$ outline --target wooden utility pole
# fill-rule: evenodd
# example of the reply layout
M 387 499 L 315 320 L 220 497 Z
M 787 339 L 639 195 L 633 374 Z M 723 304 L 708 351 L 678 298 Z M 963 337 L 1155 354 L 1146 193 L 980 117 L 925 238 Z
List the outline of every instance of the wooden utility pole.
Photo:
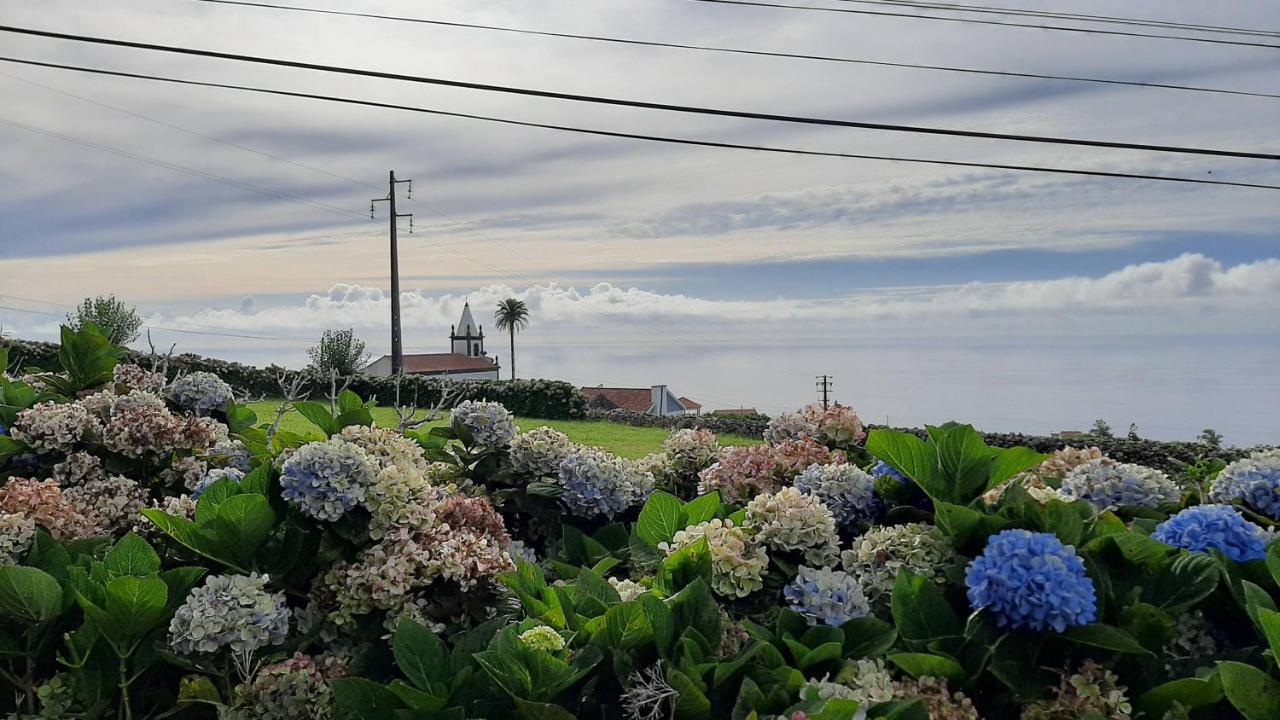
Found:
M 398 214 L 396 210 L 396 184 L 408 183 L 408 198 L 412 193 L 412 180 L 397 180 L 393 169 L 389 174 L 389 189 L 387 197 L 372 199 L 370 208 L 371 220 L 374 215 L 374 202 L 389 202 L 389 227 L 391 288 L 392 376 L 403 375 L 403 360 L 398 262 L 397 225 L 398 219 L 402 217 L 410 217 L 410 233 L 413 232 L 413 213 Z
M 833 380 L 832 376 L 824 374 L 825 375 L 816 376 L 817 380 L 816 386 L 821 391 L 822 402 L 824 410 L 829 409 L 829 397 L 831 388 L 833 384 Z

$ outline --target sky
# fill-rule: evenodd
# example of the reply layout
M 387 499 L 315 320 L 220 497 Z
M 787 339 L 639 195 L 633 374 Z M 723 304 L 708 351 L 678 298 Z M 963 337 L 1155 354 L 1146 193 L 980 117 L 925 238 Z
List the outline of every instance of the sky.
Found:
M 520 372 L 595 384 L 668 385 L 710 407 L 746 405 L 776 412 L 813 400 L 813 374 L 834 373 L 840 398 L 873 417 L 912 423 L 971 420 L 986 429 L 1046 432 L 1087 426 L 1096 417 L 1182 439 L 1211 424 L 1239 443 L 1280 443 L 1280 388 L 1273 369 L 1280 329 L 1280 192 L 674 146 L 214 89 L 94 76 L 0 62 L 0 326 L 10 336 L 50 340 L 62 315 L 83 296 L 112 293 L 139 306 L 157 345 L 255 363 L 302 366 L 307 348 L 326 327 L 354 327 L 376 356 L 389 348 L 386 204 L 369 220 L 369 198 L 385 196 L 388 170 L 414 181 L 411 199 L 402 185 L 400 244 L 406 350 L 438 353 L 468 298 L 485 324 L 497 299 L 513 295 L 530 302 L 534 321 L 516 345 Z M 1279 153 L 1280 99 L 954 73 L 632 46 L 178 0 L 124 0 L 112 3 L 0 0 L 3 24 L 494 84 L 738 110 L 985 131 Z M 673 0 L 509 1 L 291 0 L 291 4 L 550 31 L 783 52 L 1280 93 L 1280 50 Z M 0 33 L 5 56 L 334 95 L 605 130 L 840 152 L 1156 174 L 1280 185 L 1275 162 L 980 140 L 663 113 L 150 53 Z M 1261 0 L 1206 5 L 1183 0 L 1061 3 L 1021 0 L 1016 6 L 1280 30 L 1280 6 Z M 833 0 L 800 0 L 794 4 L 878 8 Z M 505 363 L 510 349 L 491 336 L 489 350 Z

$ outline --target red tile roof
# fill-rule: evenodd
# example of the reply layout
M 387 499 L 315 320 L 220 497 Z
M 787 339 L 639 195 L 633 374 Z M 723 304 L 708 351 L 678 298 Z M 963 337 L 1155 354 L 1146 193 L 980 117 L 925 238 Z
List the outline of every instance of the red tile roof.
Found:
M 739 408 L 737 409 L 723 409 L 713 411 L 712 415 L 744 416 L 759 414 L 755 408 Z
M 695 410 L 700 409 L 704 406 L 686 397 L 681 396 L 679 400 L 683 407 L 688 410 Z
M 581 391 L 593 400 L 592 405 L 598 407 L 602 405 L 607 409 L 618 409 L 642 413 L 648 413 L 653 404 L 650 388 L 620 388 L 582 387 Z
M 403 356 L 403 362 L 404 372 L 408 374 L 433 374 L 449 372 L 497 370 L 497 365 L 489 359 L 484 357 L 469 357 L 463 354 L 447 353 L 432 353 L 430 354 L 407 354 Z

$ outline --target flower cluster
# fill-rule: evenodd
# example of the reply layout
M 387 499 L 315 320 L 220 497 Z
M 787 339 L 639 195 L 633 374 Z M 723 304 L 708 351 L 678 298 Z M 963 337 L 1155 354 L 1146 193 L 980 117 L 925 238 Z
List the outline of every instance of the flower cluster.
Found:
M 840 452 L 834 452 L 810 439 L 787 440 L 775 445 L 738 446 L 722 448 L 718 462 L 699 473 L 698 493 L 703 494 L 717 490 L 726 503 L 740 504 L 760 494 L 774 492 L 784 483 L 793 479 L 812 464 L 823 465 L 845 463 L 845 456 Z
M 266 588 L 268 576 L 254 574 L 250 575 L 212 575 L 200 586 L 191 591 L 182 606 L 178 608 L 170 624 L 169 641 L 175 652 L 182 655 L 209 654 L 226 648 L 237 654 L 250 654 L 264 647 L 282 643 L 288 634 L 290 613 L 283 593 L 271 593 Z
M 910 482 L 909 478 L 887 463 L 881 460 L 876 463 L 871 469 L 870 474 L 875 478 L 888 477 L 896 480 L 902 483 Z
M 675 430 L 663 441 L 662 448 L 669 468 L 674 472 L 683 476 L 692 476 L 712 465 L 716 460 L 719 450 L 718 442 L 714 433 L 706 429 L 686 429 Z
M 810 438 L 816 434 L 816 428 L 810 417 L 804 412 L 789 413 L 785 412 L 772 417 L 769 421 L 763 435 L 765 442 L 771 445 L 779 444 L 786 441 Z
M 215 444 L 207 450 L 204 456 L 210 463 L 221 467 L 234 468 L 246 473 L 252 470 L 254 462 L 251 453 L 241 440 L 220 438 Z
M 474 445 L 488 449 L 507 448 L 517 433 L 514 417 L 501 403 L 469 400 L 461 403 L 452 409 L 450 417 L 451 424 L 458 424 L 464 427 L 471 433 Z
M 851 448 L 866 439 L 865 428 L 855 410 L 851 407 L 836 403 L 825 409 L 815 403 L 805 408 L 804 413 L 810 420 L 815 430 L 814 437 L 821 442 L 839 448 Z
M 558 473 L 560 465 L 569 454 L 573 452 L 575 445 L 565 434 L 550 427 L 542 426 L 517 435 L 510 443 L 509 456 L 513 473 L 519 478 L 542 478 L 553 477 Z
M 33 479 L 11 478 L 0 489 L 0 513 L 20 514 L 48 530 L 55 539 L 79 539 L 92 536 L 96 531 L 92 520 L 81 513 L 72 499 L 67 497 L 54 480 L 38 481 Z
M 1175 677 L 1190 675 L 1201 665 L 1211 665 L 1221 648 L 1213 633 L 1212 627 L 1200 609 L 1180 613 L 1172 618 L 1172 636 L 1161 649 L 1161 656 L 1164 661 L 1166 672 Z
M 609 577 L 607 580 L 613 588 L 619 595 L 622 602 L 628 602 L 634 600 L 650 589 L 641 584 L 629 579 L 622 579 L 613 577 Z
M 863 704 L 888 702 L 892 700 L 894 691 L 892 675 L 882 659 L 863 659 L 847 661 L 844 667 L 837 676 L 836 681 L 852 690 L 853 694 L 851 698 Z
M 127 390 L 140 390 L 151 393 L 161 393 L 167 384 L 167 379 L 163 373 L 150 371 L 138 365 L 121 363 L 116 365 L 113 369 L 113 383 L 118 386 L 123 386 Z
M 314 659 L 297 652 L 291 659 L 261 668 L 250 681 L 236 688 L 237 702 L 219 717 L 223 720 L 327 720 L 333 716 L 333 696 L 328 681 L 333 674 L 324 672 Z
M 714 491 L 718 492 L 725 503 L 738 504 L 746 501 L 759 494 L 774 491 L 778 486 L 778 480 L 774 475 L 775 463 L 771 446 L 765 445 L 727 447 L 723 449 L 717 462 L 699 473 L 698 494 L 704 494 Z
M 54 465 L 52 475 L 62 486 L 67 487 L 78 485 L 89 480 L 99 479 L 104 476 L 101 459 L 87 452 L 80 451 L 69 454 L 63 461 Z
M 801 565 L 795 579 L 783 589 L 783 594 L 791 608 L 805 617 L 810 625 L 821 623 L 835 627 L 840 627 L 851 620 L 863 617 L 870 613 L 870 606 L 857 579 L 843 571 L 826 568 L 817 569 Z
M 35 521 L 21 512 L 14 513 L 0 512 L 0 565 L 15 564 L 19 559 L 30 547 L 35 537 L 36 525 Z
M 1105 459 L 1103 452 L 1097 447 L 1079 448 L 1068 446 L 1054 452 L 1034 469 L 1037 474 L 1061 480 L 1065 478 L 1069 472 L 1086 463 L 1093 461 L 1101 461 Z
M 26 409 L 19 413 L 9 433 L 11 437 L 24 443 L 37 453 L 69 453 L 79 444 L 96 435 L 101 435 L 102 429 L 96 418 L 80 403 L 57 403 L 46 401 Z
M 106 478 L 90 480 L 64 490 L 63 494 L 76 508 L 78 512 L 92 523 L 97 531 L 114 532 L 130 528 L 137 520 L 140 510 L 148 505 L 150 499 L 147 490 L 138 483 L 123 476 L 115 475 Z
M 1158 525 L 1151 537 L 1165 544 L 1196 552 L 1203 552 L 1211 549 L 1218 550 L 1234 561 L 1243 562 L 1265 559 L 1269 536 L 1263 528 L 1247 520 L 1233 507 L 1226 505 L 1200 505 L 1184 509 Z
M 519 642 L 529 649 L 542 652 L 553 653 L 564 649 L 566 645 L 564 638 L 552 628 L 544 625 L 538 625 L 522 632 L 518 637 Z
M 1229 503 L 1241 502 L 1254 511 L 1272 518 L 1280 518 L 1280 449 L 1254 452 L 1250 457 L 1231 463 L 1221 471 L 1213 483 L 1208 497 L 1216 503 Z
M 894 694 L 896 700 L 920 700 L 930 720 L 981 720 L 981 716 L 971 700 L 962 692 L 950 692 L 946 678 L 924 676 L 914 680 L 894 681 Z
M 431 527 L 435 521 L 436 508 L 445 496 L 445 489 L 432 484 L 429 478 L 438 471 L 429 466 L 426 474 L 391 464 L 381 470 L 366 489 L 363 498 L 363 506 L 371 512 L 369 534 L 372 539 L 379 540 L 394 529 L 414 531 L 425 530 Z
M 1087 501 L 1100 510 L 1132 507 L 1153 509 L 1163 505 L 1176 504 L 1181 496 L 1179 488 L 1163 472 L 1143 466 L 1123 463 L 1114 463 L 1101 459 L 1088 461 L 1070 470 L 1062 481 L 1060 491 L 1063 497 Z
M 1051 700 L 1037 702 L 1023 709 L 1022 720 L 1075 720 L 1086 717 L 1101 720 L 1130 720 L 1132 709 L 1126 695 L 1127 688 L 1119 683 L 1119 678 L 1115 673 L 1091 660 L 1086 660 L 1076 673 L 1069 675 L 1063 673 L 1058 687 L 1054 689 L 1057 697 Z
M 639 470 L 634 463 L 596 448 L 580 447 L 570 454 L 561 462 L 557 480 L 563 490 L 559 499 L 572 514 L 583 517 L 603 516 L 610 518 L 643 501 L 653 489 L 654 481 L 652 474 Z
M 858 579 L 865 593 L 873 600 L 888 599 L 900 570 L 905 569 L 940 584 L 945 581 L 945 569 L 955 560 L 955 552 L 945 534 L 935 526 L 915 523 L 901 525 L 877 527 L 854 539 L 849 549 L 842 553 L 842 567 Z
M 431 463 L 425 459 L 422 447 L 414 440 L 393 429 L 373 426 L 353 425 L 345 428 L 335 437 L 360 448 L 379 471 L 394 466 L 408 472 L 426 474 L 431 471 Z
M 1094 587 L 1073 547 L 1065 546 L 1052 534 L 1011 528 L 991 536 L 984 551 L 968 565 L 966 576 L 969 600 L 974 609 L 989 608 L 1000 627 L 1041 631 L 1052 629 L 1060 633 L 1070 626 L 1089 624 L 1095 620 L 1097 601 Z
M 712 589 L 719 594 L 728 597 L 744 597 L 763 588 L 763 576 L 768 567 L 768 557 L 764 548 L 759 545 L 741 527 L 735 527 L 730 520 L 712 519 L 677 532 L 670 543 L 661 543 L 660 548 L 669 554 L 705 539 L 712 559 Z
M 361 447 L 337 438 L 326 441 L 310 443 L 299 448 L 283 463 L 280 480 L 284 498 L 297 505 L 305 514 L 316 519 L 332 521 L 340 518 L 344 513 L 364 500 L 367 488 L 373 481 L 377 473 L 375 465 Z
M 202 415 L 207 414 L 212 411 L 222 411 L 233 397 L 232 387 L 215 374 L 197 371 L 183 376 L 175 380 L 167 389 L 167 396 L 180 408 Z
M 850 527 L 860 522 L 873 520 L 881 506 L 875 495 L 874 479 L 855 465 L 854 464 L 812 465 L 795 478 L 794 484 L 796 488 L 821 500 L 831 511 L 839 527 Z
M 828 565 L 835 561 L 838 552 L 835 520 L 831 512 L 820 500 L 793 487 L 789 487 L 772 494 L 759 496 L 747 504 L 744 525 L 757 532 L 759 541 L 772 549 L 803 553 L 808 562 L 818 565 Z
M 157 395 L 135 389 L 125 396 L 116 396 L 100 393 L 86 399 L 85 405 L 91 404 L 102 415 L 109 417 L 102 438 L 108 449 L 131 458 L 150 456 L 164 458 L 182 450 L 196 452 L 206 451 L 217 442 L 219 425 L 210 418 L 174 415 Z

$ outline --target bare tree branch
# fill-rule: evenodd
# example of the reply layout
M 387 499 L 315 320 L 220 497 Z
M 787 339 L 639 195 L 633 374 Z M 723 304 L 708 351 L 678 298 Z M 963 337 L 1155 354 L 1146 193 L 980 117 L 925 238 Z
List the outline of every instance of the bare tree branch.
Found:
M 417 406 L 417 390 L 415 390 L 413 403 L 406 407 L 401 403 L 401 382 L 402 376 L 396 376 L 395 383 L 395 401 L 393 406 L 399 420 L 399 430 L 413 429 L 437 420 L 444 409 L 453 407 L 461 396 L 464 389 L 458 384 L 448 380 L 442 380 L 441 396 L 438 401 L 426 409 L 423 417 L 416 417 L 419 410 Z
M 280 426 L 283 418 L 293 408 L 295 403 L 305 399 L 309 393 L 305 388 L 306 381 L 304 373 L 298 372 L 291 378 L 288 370 L 283 370 L 277 374 L 277 382 L 281 392 L 282 400 L 276 411 L 276 417 L 266 433 L 267 444 L 270 446 L 274 437 Z

